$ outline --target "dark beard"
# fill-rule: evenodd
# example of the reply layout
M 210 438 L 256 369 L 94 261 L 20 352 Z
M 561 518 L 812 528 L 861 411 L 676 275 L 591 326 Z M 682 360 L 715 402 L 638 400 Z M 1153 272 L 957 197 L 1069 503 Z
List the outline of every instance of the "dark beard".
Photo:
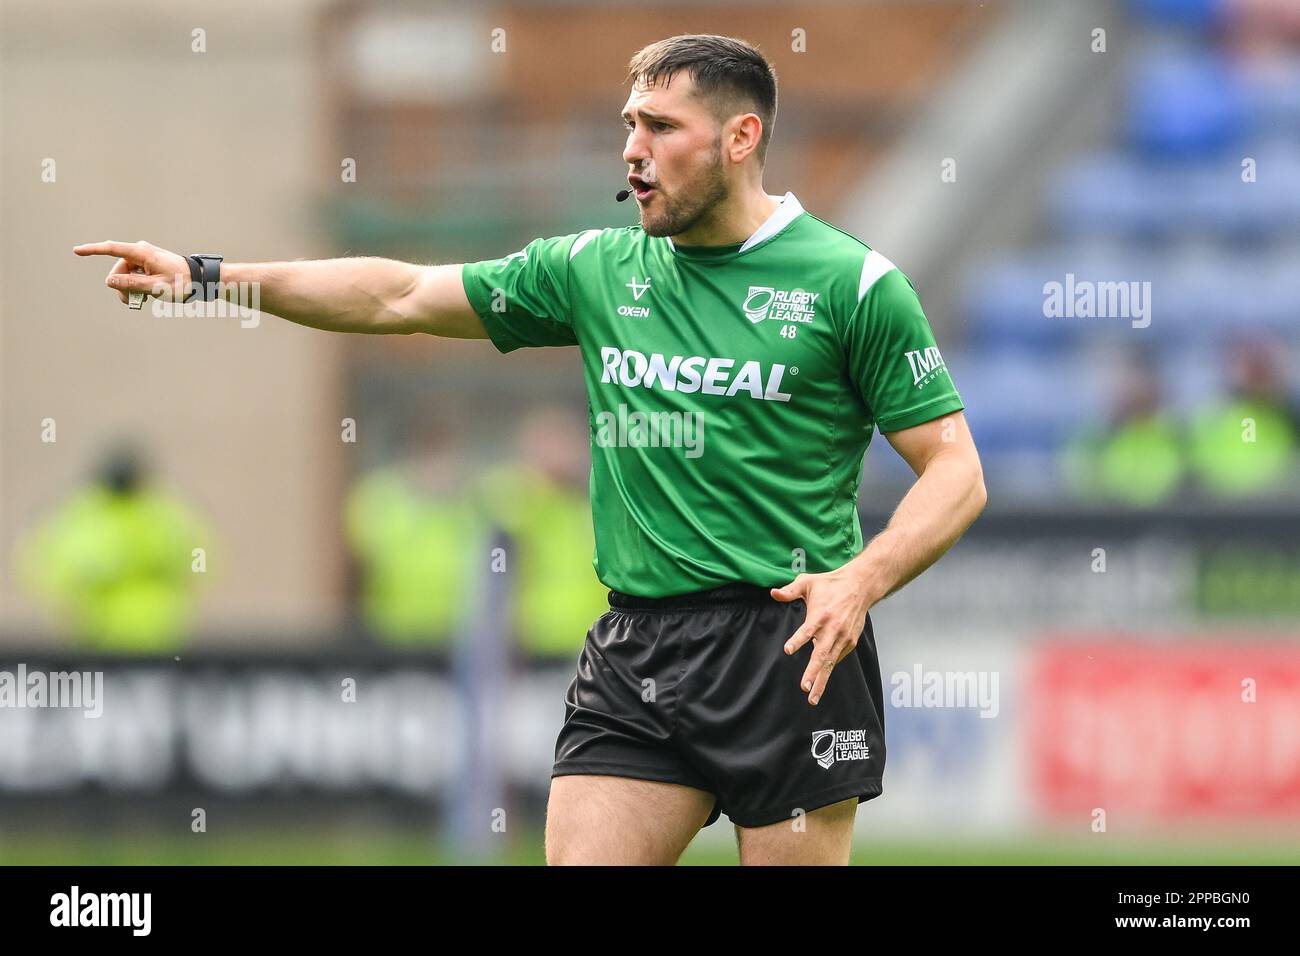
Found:
M 727 198 L 729 191 L 723 171 L 721 157 L 720 140 L 715 143 L 711 166 L 706 171 L 699 188 L 691 196 L 676 200 L 670 200 L 664 195 L 666 211 L 656 219 L 648 221 L 643 211 L 641 218 L 643 230 L 647 235 L 659 237 L 677 235 L 689 231 L 711 213 L 718 204 Z

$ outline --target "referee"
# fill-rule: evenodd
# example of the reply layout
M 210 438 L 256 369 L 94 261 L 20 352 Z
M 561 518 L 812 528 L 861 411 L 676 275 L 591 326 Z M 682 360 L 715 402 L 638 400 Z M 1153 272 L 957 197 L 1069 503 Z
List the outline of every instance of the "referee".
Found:
M 882 254 L 805 211 L 794 194 L 768 195 L 761 181 L 777 105 L 775 72 L 758 49 L 734 38 L 691 34 L 655 42 L 630 60 L 624 158 L 640 224 L 536 240 L 504 259 L 427 267 L 374 257 L 236 265 L 215 256 L 181 256 L 144 243 L 105 242 L 75 247 L 76 254 L 118 257 L 105 283 L 122 297 L 141 292 L 164 299 L 234 297 L 243 283 L 256 283 L 263 312 L 322 330 L 488 338 L 498 350 L 576 345 L 581 351 L 591 414 L 595 569 L 610 592 L 610 609 L 590 629 L 565 700 L 547 815 L 546 850 L 549 863 L 672 864 L 700 829 L 725 812 L 735 826 L 742 864 L 846 864 L 857 804 L 881 794 L 885 758 L 884 699 L 869 609 L 938 559 L 976 518 L 986 502 L 981 467 L 957 394 L 910 281 Z M 877 427 L 918 476 L 884 530 L 864 547 L 856 503 L 863 455 Z

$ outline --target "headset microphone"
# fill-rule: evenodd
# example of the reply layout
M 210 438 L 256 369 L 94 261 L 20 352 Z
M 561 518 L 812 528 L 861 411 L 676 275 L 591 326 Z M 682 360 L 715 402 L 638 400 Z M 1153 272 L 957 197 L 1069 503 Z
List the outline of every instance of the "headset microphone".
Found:
M 622 202 L 628 199 L 632 195 L 632 191 L 628 189 L 623 189 L 616 193 L 615 198 L 617 202 Z

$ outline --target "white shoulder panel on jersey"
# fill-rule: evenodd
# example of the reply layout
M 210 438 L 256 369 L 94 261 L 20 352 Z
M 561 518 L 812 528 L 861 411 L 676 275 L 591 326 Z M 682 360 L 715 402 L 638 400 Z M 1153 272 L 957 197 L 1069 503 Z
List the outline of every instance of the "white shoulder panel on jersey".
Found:
M 580 250 L 604 230 L 598 229 L 590 229 L 583 232 L 572 244 L 569 255 L 569 259 L 572 260 Z
M 860 303 L 872 286 L 882 277 L 890 271 L 896 268 L 895 264 L 886 257 L 874 250 L 870 250 L 864 258 L 860 280 L 858 298 Z

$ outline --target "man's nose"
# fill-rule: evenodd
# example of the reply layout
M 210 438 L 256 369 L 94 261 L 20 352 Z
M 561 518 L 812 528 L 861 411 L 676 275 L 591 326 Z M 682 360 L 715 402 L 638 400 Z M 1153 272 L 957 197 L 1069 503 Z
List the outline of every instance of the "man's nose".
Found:
M 631 166 L 636 166 L 649 158 L 649 152 L 642 137 L 636 132 L 630 132 L 623 154 L 623 159 Z

